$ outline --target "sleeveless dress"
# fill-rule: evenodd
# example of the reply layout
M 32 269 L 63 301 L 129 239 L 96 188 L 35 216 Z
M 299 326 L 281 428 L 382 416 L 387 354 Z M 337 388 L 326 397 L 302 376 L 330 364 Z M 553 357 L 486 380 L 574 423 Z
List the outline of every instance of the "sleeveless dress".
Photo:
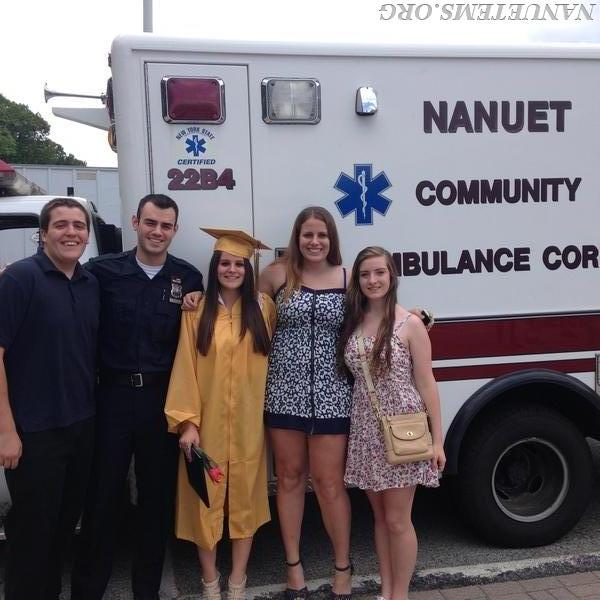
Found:
M 310 434 L 348 434 L 350 421 L 351 383 L 344 377 L 339 375 L 336 365 L 337 344 L 345 310 L 345 288 L 317 290 L 303 286 L 285 300 L 283 285 L 275 295 L 277 322 L 269 358 L 265 405 L 265 422 L 268 427 L 298 430 Z M 344 268 L 344 284 L 347 273 Z
M 439 486 L 437 469 L 432 466 L 430 461 L 421 461 L 391 466 L 386 460 L 383 436 L 368 394 L 366 382 L 363 374 L 358 346 L 357 336 L 353 334 L 347 343 L 344 354 L 346 364 L 355 378 L 353 391 L 351 421 L 345 477 L 346 483 L 366 490 L 381 491 L 386 489 L 407 487 L 419 484 L 429 487 Z M 415 386 L 412 369 L 412 361 L 409 349 L 400 339 L 400 332 L 410 314 L 395 327 L 392 338 L 392 363 L 390 372 L 383 377 L 373 379 L 382 414 L 404 414 L 425 411 L 425 406 Z M 367 358 L 371 353 L 375 337 L 364 337 Z

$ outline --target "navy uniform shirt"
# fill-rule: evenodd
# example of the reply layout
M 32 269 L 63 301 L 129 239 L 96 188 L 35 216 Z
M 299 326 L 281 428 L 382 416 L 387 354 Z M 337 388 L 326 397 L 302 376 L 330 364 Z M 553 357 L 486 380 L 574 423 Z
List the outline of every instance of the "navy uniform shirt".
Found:
M 125 253 L 105 255 L 92 259 L 85 265 L 98 279 L 101 292 L 101 312 L 99 338 L 99 370 L 113 370 L 128 373 L 165 373 L 171 370 L 178 342 L 182 299 L 185 294 L 191 291 L 203 290 L 201 272 L 185 261 L 168 254 L 164 266 L 151 280 L 137 263 L 134 249 Z
M 41 249 L 37 254 L 14 263 L 0 277 L 0 347 L 5 348 L 5 365 L 8 383 L 9 400 L 15 421 L 19 430 L 26 432 L 42 431 L 67 426 L 93 416 L 95 411 L 94 399 L 95 365 L 99 316 L 99 290 L 96 278 L 78 264 L 71 279 L 58 269 Z

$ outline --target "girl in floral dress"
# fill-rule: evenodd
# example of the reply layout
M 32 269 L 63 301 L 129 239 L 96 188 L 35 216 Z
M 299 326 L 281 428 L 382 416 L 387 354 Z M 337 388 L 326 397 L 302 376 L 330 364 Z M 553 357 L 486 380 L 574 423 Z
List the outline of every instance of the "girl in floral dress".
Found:
M 381 578 L 381 596 L 386 600 L 406 600 L 410 581 L 416 563 L 417 539 L 410 517 L 416 484 L 433 487 L 438 486 L 438 476 L 445 464 L 442 435 L 439 398 L 431 362 L 431 347 L 427 331 L 421 320 L 396 303 L 397 273 L 390 253 L 380 247 L 368 247 L 361 251 L 355 260 L 347 294 L 347 309 L 340 337 L 338 364 L 341 370 L 347 368 L 355 378 L 352 401 L 351 424 L 345 478 L 346 483 L 365 490 L 373 510 L 375 521 L 375 543 Z M 383 435 L 369 397 L 361 365 L 358 343 L 358 335 L 363 336 L 369 367 L 374 383 L 382 414 L 389 415 L 427 411 L 430 420 L 434 454 L 431 460 L 395 465 L 387 464 Z

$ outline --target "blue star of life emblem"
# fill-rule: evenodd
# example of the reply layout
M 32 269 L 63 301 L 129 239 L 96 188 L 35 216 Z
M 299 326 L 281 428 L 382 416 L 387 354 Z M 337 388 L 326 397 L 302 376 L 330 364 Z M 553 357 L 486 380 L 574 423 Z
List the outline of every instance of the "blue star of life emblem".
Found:
M 198 157 L 202 153 L 206 152 L 206 148 L 204 146 L 206 142 L 205 138 L 199 139 L 197 135 L 192 135 L 191 139 L 189 138 L 186 139 L 186 153 L 193 153 L 194 157 Z
M 373 210 L 384 216 L 392 202 L 381 193 L 392 186 L 384 171 L 380 172 L 372 178 L 372 164 L 354 164 L 354 179 L 342 172 L 333 187 L 346 195 L 336 201 L 336 205 L 343 218 L 355 211 L 355 225 L 373 225 Z

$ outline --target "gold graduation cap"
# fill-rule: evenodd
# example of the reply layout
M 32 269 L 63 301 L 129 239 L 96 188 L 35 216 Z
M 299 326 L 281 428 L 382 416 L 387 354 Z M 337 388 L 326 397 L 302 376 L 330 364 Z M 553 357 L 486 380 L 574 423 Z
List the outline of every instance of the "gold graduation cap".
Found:
M 254 271 L 255 285 L 258 285 L 259 265 L 259 254 L 257 250 L 271 248 L 241 230 L 237 230 L 220 228 L 199 228 L 203 231 L 216 238 L 214 250 L 225 251 L 232 255 L 250 259 L 254 256 Z
M 258 240 L 241 230 L 237 230 L 220 228 L 203 228 L 202 226 L 201 230 L 216 238 L 214 250 L 225 251 L 232 255 L 250 259 L 257 249 L 271 249 Z

